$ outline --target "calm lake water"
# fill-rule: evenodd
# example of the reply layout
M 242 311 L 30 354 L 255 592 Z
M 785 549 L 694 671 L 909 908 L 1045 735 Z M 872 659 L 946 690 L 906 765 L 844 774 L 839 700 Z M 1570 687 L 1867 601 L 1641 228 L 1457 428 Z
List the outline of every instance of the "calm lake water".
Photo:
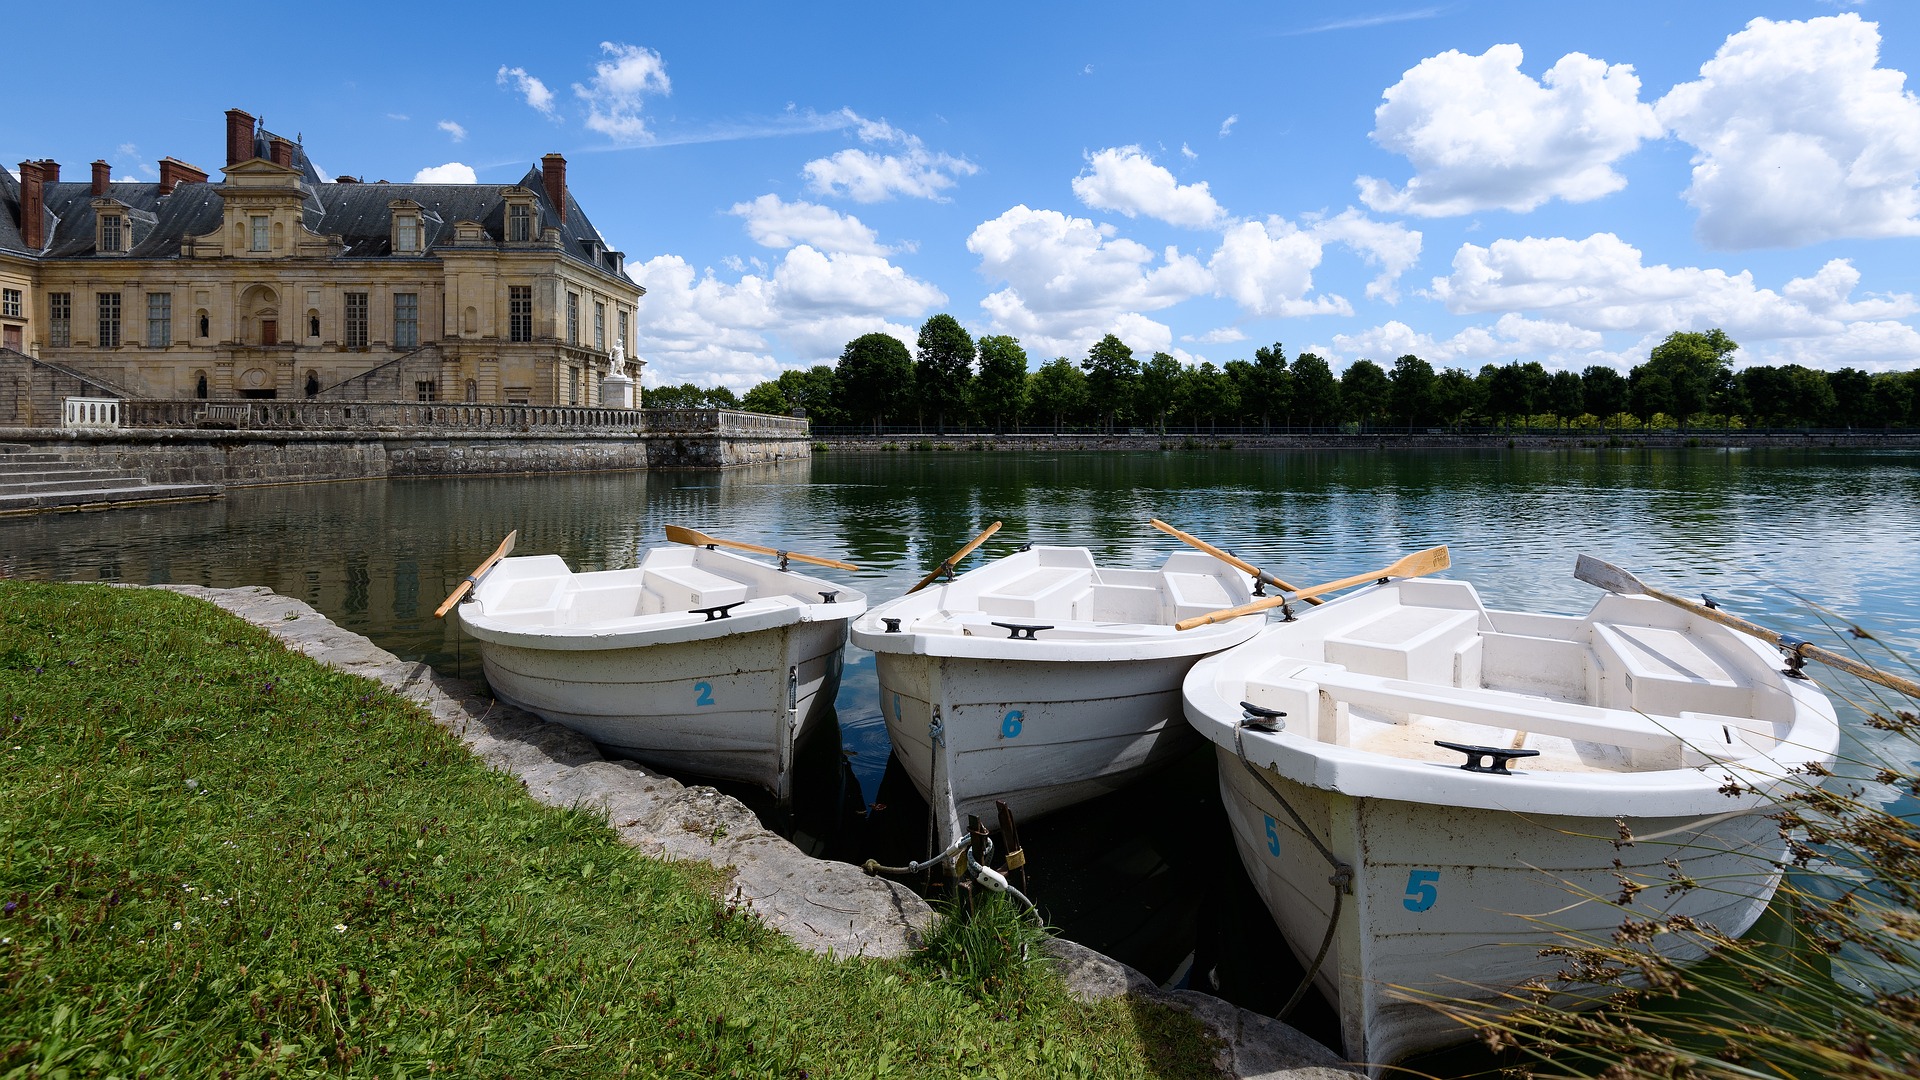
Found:
M 350 483 L 234 491 L 224 502 L 0 520 L 0 577 L 267 587 L 302 600 L 396 654 L 474 678 L 477 657 L 432 610 L 508 531 L 519 529 L 518 554 L 559 553 L 578 571 L 631 566 L 670 522 L 724 537 L 851 561 L 859 574 L 820 573 L 859 584 L 876 602 L 898 594 L 995 519 L 1005 526 L 966 566 L 1029 542 L 1086 545 L 1106 564 L 1154 566 L 1179 544 L 1147 525 L 1156 516 L 1302 586 L 1383 566 L 1413 549 L 1449 544 L 1454 576 L 1473 580 L 1490 606 L 1575 613 L 1599 594 L 1570 575 L 1577 553 L 1591 553 L 1681 595 L 1708 592 L 1738 615 L 1833 648 L 1847 648 L 1835 631 L 1853 620 L 1903 656 L 1920 658 L 1920 454 L 1803 451 L 1573 449 L 1538 451 L 1302 452 L 820 453 L 811 460 L 737 471 Z M 1025 829 L 1037 896 L 1065 932 L 1166 980 L 1188 967 L 1216 971 L 1224 994 L 1253 1009 L 1276 1008 L 1293 986 L 1266 966 L 1278 947 L 1216 823 L 1211 759 L 1202 753 L 1148 783 Z M 830 761 L 832 803 L 886 804 L 868 833 L 821 825 L 837 854 L 858 858 L 912 846 L 911 791 L 888 775 L 872 656 L 851 648 L 837 710 L 849 771 Z M 1857 755 L 1910 753 L 1855 724 Z

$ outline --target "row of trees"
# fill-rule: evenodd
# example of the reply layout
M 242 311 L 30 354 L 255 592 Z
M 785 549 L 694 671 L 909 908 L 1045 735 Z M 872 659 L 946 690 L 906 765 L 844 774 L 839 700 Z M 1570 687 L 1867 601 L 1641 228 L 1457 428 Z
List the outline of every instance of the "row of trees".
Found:
M 836 365 L 784 372 L 735 401 L 731 392 L 686 386 L 648 390 L 648 406 L 737 407 L 781 415 L 803 410 L 820 427 L 916 425 L 943 432 L 953 427 L 1004 431 L 1019 427 L 1126 429 L 1359 426 L 1416 430 L 1494 425 L 1830 427 L 1920 427 L 1920 371 L 1870 374 L 1850 367 L 1827 372 L 1796 365 L 1731 369 L 1737 344 L 1721 331 L 1672 333 L 1628 374 L 1599 364 L 1578 372 L 1549 372 L 1537 361 L 1438 370 L 1415 355 L 1403 355 L 1388 368 L 1363 358 L 1336 375 L 1326 360 L 1310 351 L 1288 359 L 1280 344 L 1256 349 L 1252 359 L 1186 366 L 1162 351 L 1141 362 L 1117 336 L 1105 335 L 1080 362 L 1058 357 L 1031 371 L 1019 340 L 999 334 L 974 340 L 951 315 L 939 314 L 923 323 L 913 352 L 891 334 L 871 333 L 849 342 Z

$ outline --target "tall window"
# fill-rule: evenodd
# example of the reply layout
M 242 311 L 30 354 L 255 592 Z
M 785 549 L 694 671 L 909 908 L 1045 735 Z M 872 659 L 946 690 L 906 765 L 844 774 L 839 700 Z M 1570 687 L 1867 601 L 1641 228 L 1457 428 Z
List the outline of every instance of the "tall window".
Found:
M 566 300 L 566 329 L 567 343 L 576 346 L 579 342 L 579 329 L 580 299 L 578 294 L 568 293 Z
M 354 349 L 366 349 L 369 343 L 368 319 L 369 311 L 369 294 L 362 292 L 349 292 L 343 295 L 345 300 L 344 323 L 344 347 Z
M 166 347 L 172 343 L 172 330 L 171 293 L 148 293 L 146 297 L 147 303 L 147 322 L 146 345 L 150 347 Z
M 628 314 L 624 308 L 616 308 L 615 340 L 625 353 L 629 350 L 628 327 Z
M 0 316 L 22 318 L 22 306 L 23 294 L 21 290 L 13 289 L 0 290 Z
M 394 298 L 394 345 L 398 348 L 413 348 L 419 344 L 419 314 L 418 293 L 395 293 Z
M 594 306 L 594 349 L 605 352 L 606 346 L 605 303 L 596 302 Z
M 508 241 L 520 243 L 529 242 L 532 238 L 532 208 L 524 204 L 510 205 L 508 213 Z
M 250 241 L 249 250 L 257 252 L 271 251 L 270 238 L 270 218 L 266 215 L 251 215 L 250 220 Z
M 416 381 L 416 397 L 419 402 L 432 402 L 437 400 L 437 391 L 436 382 L 429 380 Z
M 100 220 L 100 237 L 99 244 L 100 250 L 117 253 L 125 251 L 124 232 L 124 218 L 117 214 L 104 214 Z
M 98 293 L 97 297 L 98 307 L 98 346 L 102 348 L 117 348 L 121 343 L 121 295 L 117 293 Z
M 49 293 L 48 297 L 49 311 L 49 345 L 55 347 L 69 347 L 72 343 L 72 301 L 70 293 Z
M 418 252 L 421 248 L 419 219 L 412 215 L 400 215 L 395 218 L 395 236 L 394 247 L 397 252 Z
M 532 328 L 532 286 L 509 286 L 509 340 L 516 342 L 528 342 L 533 339 Z

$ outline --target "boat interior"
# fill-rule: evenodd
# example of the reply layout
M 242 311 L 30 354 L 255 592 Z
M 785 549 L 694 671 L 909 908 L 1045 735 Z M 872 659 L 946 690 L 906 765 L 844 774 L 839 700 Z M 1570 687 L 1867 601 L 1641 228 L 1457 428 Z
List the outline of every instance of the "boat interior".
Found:
M 650 550 L 639 567 L 574 574 L 558 555 L 545 555 L 505 560 L 496 567 L 478 593 L 482 613 L 501 624 L 519 626 L 604 626 L 653 615 L 699 612 L 730 608 L 752 600 L 774 600 L 794 607 L 829 601 L 830 589 L 803 596 L 795 588 L 809 580 L 739 557 L 682 547 Z
M 1009 557 L 949 582 L 938 599 L 938 610 L 929 610 L 912 628 L 921 632 L 1006 636 L 1008 632 L 994 623 L 1046 624 L 1055 629 L 1046 637 L 1095 638 L 1121 633 L 1137 635 L 1145 627 L 1161 628 L 1170 635 L 1177 620 L 1242 604 L 1249 595 L 1237 572 L 1202 552 L 1175 552 L 1159 570 L 1098 568 L 1086 548 L 1034 547 L 1027 558 Z
M 1687 612 L 1652 601 L 1608 594 L 1584 618 L 1487 610 L 1467 582 L 1429 579 L 1394 582 L 1316 610 L 1294 623 L 1275 624 L 1259 641 L 1272 651 L 1247 680 L 1245 701 L 1287 712 L 1286 729 L 1322 742 L 1403 758 L 1460 763 L 1459 752 L 1434 745 L 1436 739 L 1476 746 L 1538 750 L 1515 767 L 1556 771 L 1648 771 L 1686 767 L 1765 754 L 1776 748 L 1796 717 L 1793 699 L 1777 687 L 1767 657 L 1716 625 L 1694 626 Z

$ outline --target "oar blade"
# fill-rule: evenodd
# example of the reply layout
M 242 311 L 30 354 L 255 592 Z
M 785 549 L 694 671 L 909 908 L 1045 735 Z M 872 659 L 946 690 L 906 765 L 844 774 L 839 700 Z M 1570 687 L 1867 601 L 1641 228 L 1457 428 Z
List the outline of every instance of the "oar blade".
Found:
M 1619 567 L 1582 553 L 1577 559 L 1573 575 L 1577 580 L 1594 585 L 1609 592 L 1622 595 L 1644 595 L 1648 590 L 1634 575 Z
M 689 528 L 671 524 L 664 525 L 666 536 L 670 542 L 692 546 L 706 546 L 715 542 L 705 534 Z

